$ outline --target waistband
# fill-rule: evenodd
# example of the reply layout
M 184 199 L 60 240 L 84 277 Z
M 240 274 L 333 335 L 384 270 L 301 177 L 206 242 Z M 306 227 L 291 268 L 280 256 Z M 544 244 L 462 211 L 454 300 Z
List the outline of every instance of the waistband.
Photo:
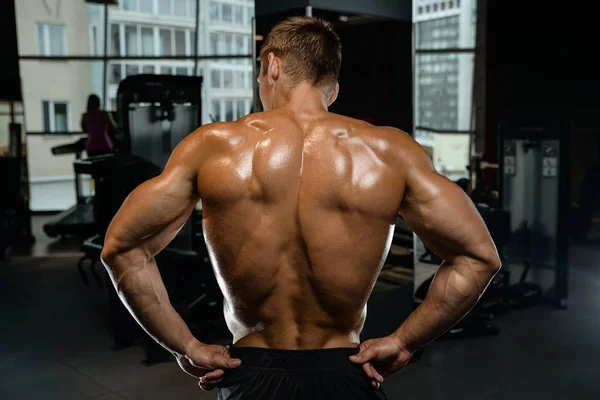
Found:
M 346 368 L 351 364 L 349 360 L 350 356 L 358 353 L 359 348 L 340 348 L 309 350 L 290 350 L 270 349 L 250 347 L 236 347 L 232 345 L 229 348 L 231 357 L 240 359 L 242 362 L 242 367 L 277 368 L 289 370 L 307 370 L 330 369 Z

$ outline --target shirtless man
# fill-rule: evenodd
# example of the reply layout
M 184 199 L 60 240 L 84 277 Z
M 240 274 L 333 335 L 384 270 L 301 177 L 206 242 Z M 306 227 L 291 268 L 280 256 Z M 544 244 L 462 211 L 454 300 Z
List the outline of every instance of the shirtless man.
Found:
M 102 259 L 123 302 L 146 332 L 175 355 L 182 370 L 198 378 L 204 390 L 219 388 L 219 399 L 359 399 L 386 398 L 380 386 L 384 378 L 405 366 L 414 352 L 447 331 L 474 306 L 501 265 L 497 252 L 484 223 L 471 202 L 458 186 L 436 173 L 425 151 L 408 135 L 396 129 L 379 127 L 328 112 L 340 89 L 337 80 L 341 63 L 341 42 L 328 24 L 314 18 L 295 17 L 278 24 L 271 32 L 261 50 L 260 95 L 265 111 L 242 118 L 236 122 L 205 125 L 188 136 L 174 151 L 162 175 L 139 186 L 124 203 L 107 232 Z M 224 314 L 234 342 L 228 347 L 199 343 L 170 303 L 153 257 L 175 237 L 200 199 L 203 205 L 203 229 L 214 270 L 225 299 Z M 366 315 L 366 304 L 389 249 L 398 212 L 430 249 L 444 260 L 423 304 L 390 336 L 360 343 L 360 335 Z

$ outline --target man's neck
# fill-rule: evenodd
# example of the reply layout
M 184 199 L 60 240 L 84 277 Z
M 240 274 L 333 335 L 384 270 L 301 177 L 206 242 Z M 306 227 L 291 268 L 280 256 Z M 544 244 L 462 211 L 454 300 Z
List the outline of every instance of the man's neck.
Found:
M 276 92 L 273 98 L 272 109 L 287 109 L 292 110 L 296 113 L 310 113 L 327 111 L 328 107 L 323 90 L 308 83 L 301 83 L 296 86 L 287 90 L 282 88 L 282 90 Z

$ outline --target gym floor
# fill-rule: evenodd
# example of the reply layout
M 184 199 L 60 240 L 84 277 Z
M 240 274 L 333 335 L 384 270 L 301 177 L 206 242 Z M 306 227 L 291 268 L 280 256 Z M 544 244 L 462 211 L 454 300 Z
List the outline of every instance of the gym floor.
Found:
M 2 320 L 0 331 L 0 398 L 4 400 L 45 398 L 50 399 L 106 400 L 129 399 L 151 400 L 173 398 L 216 399 L 216 392 L 204 393 L 197 388 L 195 380 L 181 373 L 174 361 L 147 367 L 140 363 L 144 356 L 142 348 L 135 347 L 115 352 L 110 349 L 111 343 L 107 322 L 105 290 L 84 287 L 76 271 L 77 247 L 70 243 L 55 244 L 37 231 L 38 241 L 29 254 L 22 253 L 7 264 L 0 264 L 0 313 Z M 597 260 L 600 260 L 600 247 L 579 244 L 572 246 L 569 309 L 559 311 L 543 306 L 508 313 L 495 321 L 501 329 L 499 336 L 438 341 L 428 346 L 420 359 L 386 380 L 384 387 L 389 398 L 406 400 L 535 399 L 595 398 L 600 391 L 600 382 L 597 378 L 600 342 L 597 338 L 600 331 L 600 273 Z M 38 231 L 47 218 L 38 216 L 34 218 L 34 227 Z

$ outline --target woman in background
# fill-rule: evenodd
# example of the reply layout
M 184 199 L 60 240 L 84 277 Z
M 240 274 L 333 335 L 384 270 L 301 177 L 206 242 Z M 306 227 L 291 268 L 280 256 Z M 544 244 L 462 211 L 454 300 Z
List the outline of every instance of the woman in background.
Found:
M 97 156 L 103 154 L 112 153 L 114 147 L 110 135 L 116 133 L 116 125 L 110 114 L 101 109 L 99 96 L 92 94 L 88 97 L 87 110 L 82 116 L 81 125 L 82 130 L 88 134 L 88 138 L 86 142 L 85 147 L 88 157 Z

